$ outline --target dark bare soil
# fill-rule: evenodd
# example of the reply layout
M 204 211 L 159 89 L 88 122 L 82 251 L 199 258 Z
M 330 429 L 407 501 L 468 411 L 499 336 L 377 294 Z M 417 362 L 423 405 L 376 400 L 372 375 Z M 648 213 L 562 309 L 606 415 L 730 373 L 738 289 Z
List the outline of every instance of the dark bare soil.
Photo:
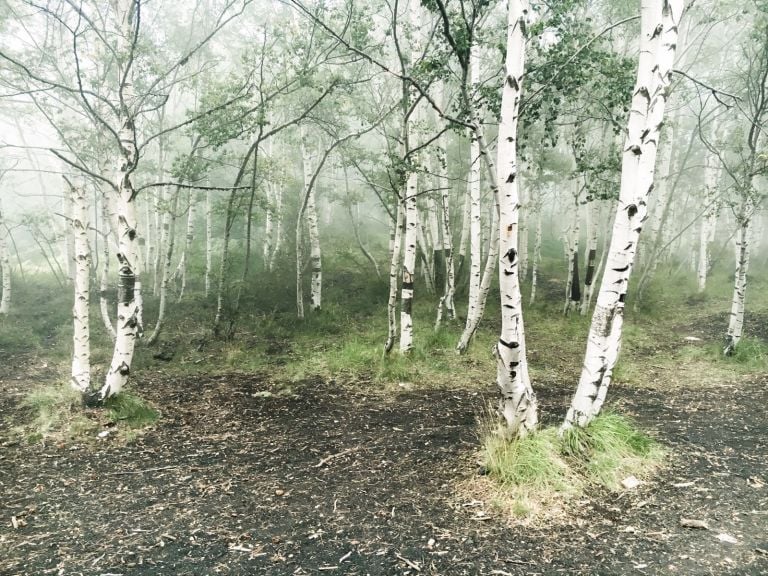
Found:
M 566 520 L 540 528 L 511 526 L 489 508 L 482 515 L 456 492 L 457 483 L 475 473 L 475 420 L 486 400 L 477 391 L 414 391 L 391 397 L 364 391 L 346 392 L 335 382 L 307 381 L 286 390 L 257 375 L 175 378 L 149 373 L 133 386 L 162 410 L 163 419 L 129 444 L 110 437 L 72 445 L 4 443 L 0 457 L 0 575 L 74 574 L 91 575 L 412 574 L 602 574 L 768 574 L 768 383 L 765 379 L 704 389 L 678 389 L 663 398 L 659 392 L 617 387 L 611 395 L 614 408 L 637 416 L 672 452 L 671 464 L 653 481 L 632 492 L 614 494 L 597 489 Z M 27 383 L 5 367 L 0 386 L 0 411 L 5 431 L 19 418 L 18 399 Z M 539 386 L 546 419 L 560 419 L 570 390 Z M 681 527 L 681 518 L 706 521 L 709 530 Z

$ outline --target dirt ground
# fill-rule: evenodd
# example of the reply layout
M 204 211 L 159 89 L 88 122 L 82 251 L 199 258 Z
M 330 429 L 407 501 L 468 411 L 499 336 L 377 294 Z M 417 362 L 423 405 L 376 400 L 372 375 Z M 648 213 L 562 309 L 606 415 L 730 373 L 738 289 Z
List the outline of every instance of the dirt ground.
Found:
M 0 575 L 79 575 L 426 574 L 454 575 L 611 574 L 768 574 L 768 381 L 759 378 L 704 389 L 680 388 L 663 400 L 659 392 L 616 387 L 610 397 L 613 408 L 635 415 L 673 454 L 670 465 L 653 480 L 634 491 L 616 494 L 597 489 L 563 522 L 539 528 L 512 526 L 479 503 L 463 500 L 455 486 L 475 473 L 476 419 L 486 400 L 477 390 L 412 391 L 389 397 L 369 391 L 347 392 L 335 382 L 305 381 L 287 393 L 259 375 L 175 378 L 156 373 L 144 375 L 132 385 L 163 412 L 157 425 L 128 444 L 109 437 L 89 444 L 28 444 L 4 440 L 0 452 Z M 4 431 L 18 420 L 18 402 L 29 381 L 47 376 L 39 358 L 3 362 L 0 386 L 0 414 Z M 550 422 L 560 419 L 571 390 L 538 384 L 543 413 Z M 682 527 L 681 518 L 706 521 L 708 529 Z M 495 397 L 490 385 L 484 395 Z

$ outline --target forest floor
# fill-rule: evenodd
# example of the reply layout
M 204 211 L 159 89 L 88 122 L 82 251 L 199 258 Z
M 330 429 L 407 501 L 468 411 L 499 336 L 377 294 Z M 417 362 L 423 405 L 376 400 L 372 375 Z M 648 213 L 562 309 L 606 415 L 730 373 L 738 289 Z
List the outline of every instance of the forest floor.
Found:
M 273 285 L 257 286 L 234 339 L 218 340 L 205 336 L 204 320 L 213 313 L 212 303 L 194 299 L 177 306 L 163 342 L 155 350 L 140 346 L 128 391 L 160 411 L 160 419 L 136 431 L 120 420 L 115 427 L 104 410 L 77 410 L 61 429 L 41 433 L 28 402 L 35 389 L 65 390 L 72 341 L 67 293 L 52 303 L 50 287 L 32 281 L 16 292 L 28 302 L 0 326 L 0 576 L 53 575 L 391 575 L 678 574 L 683 575 L 768 574 L 768 297 L 768 284 L 755 284 L 741 353 L 724 360 L 719 349 L 729 301 L 729 274 L 725 275 L 704 298 L 693 290 L 657 291 L 648 296 L 654 307 L 629 313 L 624 329 L 624 343 L 606 408 L 631 417 L 666 450 L 665 464 L 635 489 L 613 491 L 595 485 L 540 518 L 512 518 L 479 474 L 480 421 L 497 395 L 493 381 L 495 363 L 488 352 L 498 333 L 493 306 L 467 355 L 454 354 L 459 321 L 437 333 L 431 329 L 434 302 L 417 302 L 416 348 L 410 358 L 381 359 L 381 335 L 386 333 L 383 292 L 364 278 L 338 275 L 329 279 L 329 308 L 298 323 L 289 301 Z M 553 303 L 528 308 L 526 319 L 532 375 L 544 425 L 556 425 L 565 414 L 583 353 L 589 318 L 561 316 Z M 111 344 L 96 323 L 92 344 L 96 381 L 110 357 Z M 564 291 L 553 279 L 540 288 L 554 303 Z M 682 520 L 702 522 L 702 528 L 687 527 Z
M 491 386 L 430 388 L 416 385 L 388 391 L 373 385 L 312 378 L 287 384 L 268 372 L 185 375 L 159 369 L 147 370 L 134 380 L 133 389 L 163 412 L 159 422 L 128 440 L 118 434 L 71 441 L 28 442 L 9 436 L 0 440 L 0 574 L 7 575 L 403 574 L 515 574 L 768 574 L 768 375 L 755 373 L 692 380 L 689 361 L 665 348 L 666 365 L 660 355 L 647 354 L 645 386 L 616 385 L 609 399 L 613 410 L 632 415 L 670 451 L 667 465 L 650 481 L 633 490 L 613 492 L 597 487 L 560 517 L 526 525 L 505 519 L 490 503 L 469 497 L 460 487 L 477 474 L 477 417 L 495 392 Z M 56 376 L 42 355 L 17 354 L 0 358 L 0 411 L 4 431 L 15 425 L 23 412 L 19 403 L 30 383 L 45 383 Z M 553 423 L 560 419 L 573 388 L 564 381 L 538 384 L 544 420 Z M 706 336 L 707 322 L 684 327 L 670 338 L 681 351 L 686 333 Z M 707 529 L 681 526 L 683 518 L 704 521 Z

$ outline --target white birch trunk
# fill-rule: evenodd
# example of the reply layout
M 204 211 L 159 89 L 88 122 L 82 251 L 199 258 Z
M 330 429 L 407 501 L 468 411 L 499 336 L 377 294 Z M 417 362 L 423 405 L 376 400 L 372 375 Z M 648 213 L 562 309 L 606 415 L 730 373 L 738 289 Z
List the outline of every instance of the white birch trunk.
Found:
M 121 99 L 119 107 L 121 124 L 119 132 L 121 155 L 118 166 L 118 221 L 117 225 L 118 241 L 118 292 L 116 338 L 113 356 L 104 384 L 98 392 L 97 399 L 101 401 L 120 392 L 128 379 L 133 358 L 135 343 L 141 332 L 141 316 L 142 306 L 136 211 L 133 185 L 131 179 L 137 160 L 134 118 L 129 108 L 133 103 L 133 88 L 131 71 L 120 70 L 119 75 L 123 82 L 120 87 Z M 117 20 L 120 26 L 117 37 L 117 53 L 128 60 L 127 56 L 135 26 L 132 0 L 116 0 Z
M 0 287 L 1 292 L 0 299 L 0 314 L 4 315 L 8 315 L 10 311 L 12 290 L 11 277 L 11 273 L 6 236 L 8 235 L 1 204 L 0 206 L 0 275 L 2 275 L 2 283 Z
M 405 211 L 402 203 L 398 199 L 396 210 L 396 216 L 395 220 L 391 222 L 390 237 L 390 263 L 389 282 L 388 313 L 388 336 L 384 348 L 385 355 L 391 352 L 397 337 L 398 330 L 397 317 L 397 302 L 398 280 L 400 273 L 402 249 L 405 219 L 404 217 Z
M 528 7 L 528 0 L 510 0 L 508 13 L 506 67 L 506 75 L 502 95 L 502 103 L 498 145 L 499 224 L 497 233 L 499 237 L 499 278 L 502 324 L 500 337 L 496 347 L 497 369 L 497 381 L 501 396 L 499 410 L 506 422 L 509 434 L 523 436 L 534 429 L 538 423 L 536 398 L 530 383 L 527 364 L 519 269 L 519 256 L 517 247 L 519 207 L 517 152 L 517 132 L 519 107 L 524 69 L 525 47 L 525 18 Z
M 583 367 L 578 386 L 563 424 L 563 429 L 586 426 L 599 412 L 611 381 L 612 372 L 619 354 L 624 307 L 628 283 L 635 257 L 640 232 L 647 215 L 648 198 L 652 188 L 659 135 L 671 79 L 680 18 L 683 6 L 682 0 L 666 0 L 662 3 L 651 0 L 643 0 L 641 11 L 641 46 L 636 85 L 632 100 L 626 145 L 623 153 L 620 195 L 607 262 L 590 328 Z
M 206 224 L 206 241 L 205 260 L 206 264 L 204 280 L 205 297 L 208 298 L 210 296 L 211 286 L 212 265 L 213 245 L 213 223 L 212 202 L 211 191 L 207 189 L 206 194 L 205 214 Z
M 539 266 L 541 262 L 542 232 L 542 207 L 537 203 L 535 211 L 535 218 L 536 226 L 534 248 L 532 256 L 532 262 L 530 302 L 531 305 L 535 303 L 538 279 Z
M 274 270 L 277 257 L 281 250 L 283 241 L 283 184 L 284 180 L 282 177 L 273 191 L 275 228 L 274 235 L 274 243 L 268 267 L 270 271 Z
M 316 186 L 313 186 L 309 192 L 306 211 L 306 216 L 310 249 L 311 280 L 310 303 L 310 307 L 312 311 L 316 312 L 321 310 L 322 300 L 322 258 L 316 202 Z
M 458 273 L 460 277 L 464 269 L 464 265 L 466 258 L 466 252 L 470 231 L 471 209 L 471 199 L 468 185 L 467 192 L 464 197 L 464 202 L 462 210 L 462 225 L 458 250 Z
M 470 143 L 470 165 L 468 187 L 468 191 L 470 206 L 470 224 L 469 228 L 470 260 L 469 292 L 468 299 L 467 326 L 471 323 L 478 313 L 482 263 L 481 258 L 481 197 L 480 148 L 477 135 L 472 131 Z M 470 83 L 475 90 L 479 82 L 479 62 L 478 45 L 473 45 L 470 54 Z
M 100 311 L 104 326 L 114 344 L 116 337 L 116 331 L 112 323 L 109 311 L 109 305 L 107 297 L 109 284 L 108 285 L 110 253 L 110 242 L 112 238 L 108 217 L 106 200 L 102 195 L 101 202 L 103 237 L 102 255 L 99 293 Z
M 74 282 L 73 329 L 73 352 L 71 368 L 71 384 L 74 389 L 84 394 L 90 389 L 90 360 L 89 299 L 91 258 L 89 247 L 87 209 L 84 187 L 71 187 L 71 226 L 74 243 L 74 253 L 76 266 Z
M 578 180 L 573 181 L 575 188 L 574 195 L 572 222 L 565 236 L 566 241 L 567 265 L 568 270 L 567 275 L 565 302 L 563 311 L 564 315 L 568 315 L 572 307 L 578 306 L 580 299 L 580 283 L 578 275 L 579 271 L 579 263 L 578 259 L 579 251 L 580 227 L 580 207 L 579 202 L 580 192 L 580 188 Z
M 189 254 L 194 239 L 195 229 L 195 222 L 197 215 L 197 204 L 194 192 L 190 190 L 189 197 L 189 201 L 187 217 L 186 232 L 184 242 L 183 250 L 179 265 L 179 272 L 181 280 L 181 285 L 177 301 L 181 302 L 185 292 L 187 281 L 187 274 Z
M 729 356 L 734 353 L 742 337 L 744 320 L 745 301 L 750 251 L 750 227 L 754 210 L 753 202 L 748 198 L 743 204 L 737 219 L 738 230 L 737 230 L 735 246 L 736 250 L 736 267 L 734 277 L 734 285 L 731 308 L 724 350 L 724 355 Z
M 417 204 L 418 184 L 418 174 L 412 166 L 408 166 L 403 198 L 404 212 L 404 250 L 402 271 L 399 349 L 401 354 L 409 354 L 413 347 L 413 325 L 412 318 L 418 237 L 420 224 Z M 416 65 L 420 57 L 419 41 L 421 12 L 419 3 L 410 2 L 408 6 L 409 12 L 408 16 L 412 35 L 409 48 L 410 52 L 409 58 L 411 67 Z M 414 165 L 418 162 L 418 157 L 409 157 L 415 138 L 414 121 L 418 113 L 415 108 L 404 120 L 403 133 L 403 159 Z M 409 105 L 411 99 L 407 98 L 409 87 L 404 85 L 403 94 L 405 108 Z
M 705 168 L 705 211 L 701 223 L 699 239 L 698 266 L 698 292 L 704 292 L 709 271 L 710 264 L 709 251 L 709 244 L 713 239 L 720 204 L 717 200 L 717 189 L 721 167 L 718 159 L 711 152 L 707 157 Z
M 399 351 L 405 355 L 413 349 L 413 342 L 412 305 L 414 294 L 415 268 L 419 226 L 419 217 L 416 196 L 418 192 L 418 174 L 412 171 L 408 173 L 404 203 L 405 207 L 405 230 L 404 237 L 405 249 L 402 268 L 401 305 Z
M 588 223 L 586 254 L 586 267 L 583 291 L 581 298 L 580 315 L 585 316 L 588 312 L 594 288 L 596 276 L 598 231 L 600 208 L 597 200 L 593 199 L 589 203 L 587 211 Z
M 266 202 L 265 221 L 264 240 L 262 249 L 262 253 L 265 269 L 271 271 L 270 266 L 273 248 L 274 240 L 274 183 L 270 181 L 266 181 Z
M 450 189 L 446 185 L 441 192 L 441 200 L 439 208 L 442 228 L 442 255 L 445 266 L 445 281 L 444 286 L 436 286 L 439 291 L 442 287 L 443 293 L 439 301 L 435 326 L 436 331 L 441 325 L 444 310 L 450 320 L 455 318 L 454 294 L 455 290 L 455 276 L 453 252 L 453 242 L 450 215 Z M 444 182 L 445 170 L 442 163 L 439 173 L 441 177 L 440 181 Z M 445 145 L 442 135 L 439 144 L 444 151 Z M 442 84 L 440 90 L 442 104 Z
M 169 199 L 172 204 L 168 207 L 169 217 L 169 231 L 164 246 L 166 252 L 163 259 L 163 264 L 161 273 L 160 298 L 157 322 L 151 334 L 147 340 L 148 345 L 154 344 L 159 337 L 165 318 L 167 306 L 168 285 L 170 281 L 173 256 L 175 246 L 176 226 L 176 215 L 178 211 L 179 197 L 182 190 L 178 187 Z

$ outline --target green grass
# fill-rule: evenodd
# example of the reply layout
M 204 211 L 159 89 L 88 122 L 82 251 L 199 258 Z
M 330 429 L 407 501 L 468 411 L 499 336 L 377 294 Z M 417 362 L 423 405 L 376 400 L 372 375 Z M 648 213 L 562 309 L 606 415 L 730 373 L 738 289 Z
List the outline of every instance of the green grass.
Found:
M 18 430 L 32 442 L 39 441 L 53 435 L 68 436 L 75 436 L 95 430 L 95 425 L 83 415 L 81 394 L 67 384 L 56 383 L 51 385 L 44 386 L 33 389 L 21 402 L 22 407 L 28 411 L 32 419 Z
M 663 451 L 652 438 L 640 430 L 634 422 L 624 416 L 609 412 L 605 412 L 597 416 L 586 428 L 573 428 L 564 432 L 561 443 L 563 454 L 572 459 L 576 465 L 582 467 L 585 478 L 590 482 L 599 484 L 614 490 L 619 489 L 621 480 L 631 475 L 642 477 L 648 476 L 659 464 L 663 456 Z
M 665 453 L 652 438 L 638 429 L 632 421 L 618 414 L 604 413 L 595 418 L 586 428 L 569 430 L 561 436 L 558 429 L 553 427 L 541 429 L 522 438 L 507 438 L 496 420 L 489 416 L 482 417 L 480 434 L 483 464 L 493 484 L 491 502 L 518 517 L 536 516 L 540 510 L 551 507 L 553 502 L 566 502 L 585 496 L 589 486 L 598 485 L 614 490 L 620 489 L 622 480 L 631 475 L 646 479 L 660 466 Z
M 153 408 L 141 398 L 126 392 L 123 392 L 107 399 L 103 406 L 108 410 L 108 416 L 111 422 L 123 424 L 130 428 L 136 429 L 145 427 L 153 423 L 159 419 L 160 415 L 158 411 Z

